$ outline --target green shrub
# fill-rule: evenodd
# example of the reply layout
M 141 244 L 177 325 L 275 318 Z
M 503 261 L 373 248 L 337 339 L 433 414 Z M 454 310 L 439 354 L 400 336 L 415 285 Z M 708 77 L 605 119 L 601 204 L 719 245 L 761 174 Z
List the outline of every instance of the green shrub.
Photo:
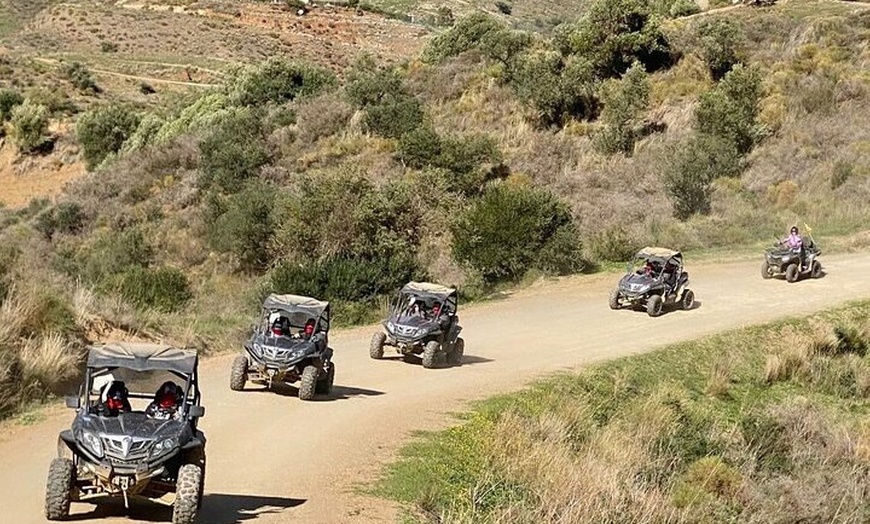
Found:
M 24 98 L 17 90 L 2 88 L 4 89 L 0 89 L 0 124 L 7 121 L 11 118 L 13 108 L 24 103 Z
M 184 108 L 180 112 L 175 118 L 166 121 L 154 137 L 153 143 L 157 144 L 165 142 L 180 135 L 199 131 L 213 129 L 217 122 L 236 112 L 229 97 L 219 93 L 211 93 L 200 97 Z
M 260 64 L 247 68 L 234 79 L 231 86 L 232 98 L 238 104 L 244 106 L 262 105 L 268 103 L 281 103 L 315 95 L 337 87 L 337 79 L 330 71 L 304 63 L 290 62 L 280 58 L 271 58 Z
M 454 258 L 480 272 L 485 280 L 490 283 L 519 278 L 528 270 L 538 266 L 539 256 L 551 241 L 557 241 L 562 248 L 566 248 L 566 234 L 560 231 L 573 225 L 567 206 L 545 191 L 527 187 L 499 184 L 488 189 L 480 199 L 473 202 L 452 225 Z M 558 253 L 550 252 L 547 256 L 548 264 L 559 260 Z
M 595 233 L 587 242 L 591 256 L 600 261 L 619 262 L 624 262 L 630 260 L 641 246 L 629 236 L 628 232 L 622 226 L 614 226 Z
M 93 169 L 105 160 L 108 155 L 120 151 L 124 143 L 135 133 L 140 122 L 140 117 L 133 111 L 122 105 L 110 104 L 97 107 L 81 115 L 76 124 L 76 133 L 88 169 Z
M 247 180 L 255 177 L 261 168 L 269 159 L 261 124 L 261 115 L 255 111 L 243 110 L 228 116 L 213 126 L 212 132 L 201 141 L 200 146 L 202 172 L 199 181 L 200 186 L 206 189 L 214 187 L 232 193 L 241 190 Z
M 114 276 L 127 271 L 133 267 L 147 268 L 154 258 L 155 252 L 140 228 L 131 228 L 120 231 L 107 231 L 102 233 L 89 245 L 83 246 L 75 256 L 71 266 L 65 268 L 70 275 L 82 277 L 88 282 L 98 286 L 107 282 Z
M 172 267 L 146 268 L 135 266 L 116 276 L 115 290 L 123 297 L 141 308 L 151 308 L 166 312 L 173 312 L 178 310 L 193 297 L 188 280 L 184 272 L 177 268 Z
M 696 213 L 705 214 L 710 212 L 712 182 L 720 176 L 738 176 L 742 168 L 739 153 L 732 143 L 719 137 L 703 134 L 693 136 L 678 148 L 667 153 L 667 160 L 664 169 L 664 182 L 666 190 L 671 198 L 675 217 L 683 220 Z
M 559 36 L 563 48 L 572 54 L 576 54 L 590 60 L 597 75 L 601 77 L 618 77 L 625 73 L 635 61 L 640 61 L 649 72 L 670 66 L 673 60 L 669 44 L 646 0 L 595 0 L 578 23 L 568 27 Z
M 275 226 L 273 222 L 273 211 L 275 204 L 275 188 L 267 183 L 249 183 L 240 193 L 223 198 L 213 194 L 209 199 L 206 211 L 207 232 L 210 245 L 219 252 L 231 253 L 236 256 L 242 269 L 246 271 L 255 271 L 264 269 L 272 260 L 272 249 L 270 242 Z
M 848 179 L 852 177 L 854 173 L 854 167 L 852 163 L 841 161 L 837 161 L 833 167 L 830 182 L 831 190 L 836 190 L 845 183 Z
M 108 41 L 102 41 L 100 44 L 100 48 L 101 52 L 108 53 L 113 53 L 117 52 L 119 47 L 116 43 Z
M 744 40 L 744 36 L 736 20 L 723 17 L 715 17 L 702 20 L 696 30 L 700 45 L 701 56 L 707 65 L 713 78 L 718 81 L 726 75 L 740 60 L 738 55 Z
M 594 118 L 598 112 L 598 101 L 596 93 L 598 83 L 591 63 L 581 57 L 570 57 L 565 61 L 559 53 L 552 51 L 541 51 L 522 55 L 517 62 L 511 81 L 511 85 L 522 103 L 534 109 L 536 113 L 536 119 L 541 125 L 562 127 L 570 118 L 587 119 Z
M 81 91 L 95 93 L 101 91 L 93 79 L 90 72 L 84 64 L 74 61 L 64 66 L 62 70 L 63 73 L 71 83 L 75 87 Z
M 402 80 L 394 70 L 384 67 L 379 67 L 371 56 L 366 54 L 356 61 L 347 74 L 347 79 L 345 87 L 345 94 L 352 105 L 357 108 L 364 108 L 378 104 L 389 95 L 407 95 Z
M 442 62 L 448 58 L 457 56 L 462 53 L 481 47 L 483 42 L 489 34 L 506 31 L 505 26 L 494 18 L 482 12 L 476 11 L 461 18 L 449 29 L 431 39 L 424 50 L 422 56 L 425 61 L 435 63 Z
M 146 114 L 140 121 L 134 132 L 128 137 L 121 147 L 121 152 L 128 152 L 135 151 L 156 143 L 158 134 L 165 124 L 165 120 L 154 114 Z
M 481 166 L 487 163 L 495 164 L 501 161 L 501 153 L 494 139 L 485 135 L 448 135 L 441 137 L 429 126 L 424 126 L 401 136 L 399 143 L 399 156 L 406 165 L 416 169 L 437 168 L 449 171 L 451 175 L 447 182 L 447 189 L 468 195 L 479 192 L 483 186 L 492 176 L 494 171 L 484 171 Z
M 676 18 L 688 16 L 695 14 L 700 13 L 701 9 L 695 0 L 675 0 L 671 5 L 668 13 L 672 18 Z
M 602 130 L 594 137 L 594 144 L 598 150 L 608 155 L 620 152 L 630 156 L 633 152 L 635 142 L 640 136 L 638 125 L 643 111 L 647 109 L 649 103 L 650 87 L 648 76 L 639 63 L 635 63 L 625 74 L 619 83 L 604 90 L 602 95 L 603 107 L 601 114 L 601 120 L 604 126 Z
M 14 107 L 11 112 L 10 125 L 10 136 L 14 144 L 24 153 L 32 153 L 45 146 L 50 140 L 47 135 L 49 122 L 49 111 L 45 106 L 26 101 Z
M 83 228 L 86 222 L 86 217 L 80 205 L 75 202 L 63 202 L 52 208 L 46 209 L 35 217 L 35 227 L 46 239 L 51 240 L 55 233 L 72 234 L 79 233 Z
M 363 121 L 364 128 L 369 132 L 388 138 L 398 138 L 420 126 L 424 118 L 424 114 L 422 106 L 416 98 L 410 96 L 389 94 L 380 103 L 370 106 L 366 109 Z
M 747 68 L 738 64 L 711 90 L 703 93 L 695 110 L 696 128 L 700 132 L 717 136 L 732 143 L 739 153 L 744 154 L 749 152 L 762 133 L 757 120 L 762 89 L 760 73 L 755 69 Z

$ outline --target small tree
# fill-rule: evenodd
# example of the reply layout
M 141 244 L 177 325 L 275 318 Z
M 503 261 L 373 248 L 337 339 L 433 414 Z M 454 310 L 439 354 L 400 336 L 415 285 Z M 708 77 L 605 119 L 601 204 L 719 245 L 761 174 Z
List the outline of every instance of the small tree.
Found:
M 332 73 L 324 69 L 303 63 L 291 62 L 278 58 L 271 58 L 261 64 L 244 69 L 233 81 L 232 86 L 233 99 L 239 104 L 245 106 L 261 105 L 268 103 L 281 103 L 301 98 L 313 96 L 337 87 L 337 79 Z
M 47 107 L 26 100 L 12 109 L 10 121 L 10 135 L 14 144 L 24 153 L 31 153 L 43 147 L 49 139 L 47 135 L 49 120 L 49 111 Z
M 712 190 L 712 182 L 717 178 L 725 176 L 737 176 L 741 171 L 740 155 L 732 143 L 721 137 L 703 134 L 696 134 L 679 147 L 669 152 L 664 169 L 664 181 L 665 187 L 672 200 L 675 217 L 683 221 L 694 214 L 707 214 L 710 210 Z
M 716 135 L 732 143 L 740 154 L 745 154 L 750 151 L 761 133 L 757 120 L 762 90 L 760 73 L 755 69 L 737 65 L 711 90 L 703 94 L 695 111 L 696 129 L 700 132 Z
M 119 151 L 126 140 L 136 132 L 140 119 L 136 113 L 124 106 L 115 104 L 110 104 L 98 107 L 83 114 L 79 119 L 76 125 L 77 138 L 82 147 L 82 151 L 88 169 L 94 169 L 109 155 Z
M 598 113 L 598 101 L 596 93 L 598 82 L 594 73 L 592 63 L 579 56 L 572 56 L 566 59 L 554 51 L 525 53 L 517 62 L 511 84 L 521 102 L 535 109 L 538 123 L 545 127 L 555 126 L 561 128 L 570 118 L 585 119 L 593 118 Z
M 633 151 L 635 142 L 639 137 L 637 126 L 639 117 L 649 104 L 650 86 L 648 77 L 641 64 L 636 62 L 625 74 L 620 82 L 612 84 L 603 90 L 603 108 L 601 116 L 604 128 L 595 138 L 595 145 L 602 153 L 609 154 L 620 152 L 630 156 Z
M 235 254 L 243 271 L 256 271 L 265 269 L 272 260 L 272 251 L 270 241 L 275 228 L 273 213 L 275 202 L 274 189 L 267 184 L 254 182 L 237 194 L 229 196 L 226 202 L 215 202 L 216 196 L 212 197 L 207 215 L 208 238 L 211 245 L 215 250 Z
M 95 93 L 100 92 L 99 88 L 93 79 L 90 72 L 84 64 L 74 61 L 64 66 L 63 72 L 72 85 L 81 91 Z
M 13 108 L 23 103 L 25 98 L 17 91 L 12 89 L 4 89 L 0 89 L 0 124 L 7 121 L 11 118 Z
M 698 24 L 697 33 L 700 42 L 700 51 L 703 59 L 707 65 L 714 80 L 720 80 L 740 61 L 738 56 L 744 37 L 738 23 L 730 18 L 712 18 L 703 20 Z
M 237 192 L 243 188 L 245 181 L 256 176 L 260 169 L 269 159 L 261 124 L 261 114 L 247 109 L 243 109 L 230 114 L 214 125 L 213 131 L 200 143 L 202 173 L 199 184 L 204 188 L 216 187 L 228 193 Z
M 379 67 L 372 56 L 366 54 L 359 59 L 348 72 L 345 90 L 345 94 L 352 105 L 357 108 L 363 108 L 380 103 L 389 95 L 403 95 L 407 94 L 401 79 L 395 71 L 384 67 Z
M 421 125 L 424 119 L 424 112 L 422 106 L 418 100 L 412 96 L 401 94 L 389 94 L 377 104 L 369 106 L 366 110 L 363 121 L 364 127 L 368 131 L 387 138 L 397 138 Z

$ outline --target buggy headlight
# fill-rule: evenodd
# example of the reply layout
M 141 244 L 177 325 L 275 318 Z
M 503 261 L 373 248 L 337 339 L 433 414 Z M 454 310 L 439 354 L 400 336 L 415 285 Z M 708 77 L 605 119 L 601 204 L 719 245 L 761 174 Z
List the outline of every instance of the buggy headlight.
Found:
M 103 457 L 103 450 L 101 442 L 99 438 L 95 434 L 86 431 L 82 431 L 79 438 L 82 444 L 92 453 L 97 457 Z
M 395 330 L 395 325 L 391 322 L 387 322 L 386 326 L 388 331 L 390 332 L 394 332 Z
M 262 355 L 262 348 L 259 344 L 255 343 L 251 345 L 251 347 L 253 351 L 256 355 L 261 357 Z
M 151 457 L 156 457 L 161 455 L 171 450 L 175 447 L 175 439 L 170 437 L 165 439 L 159 440 L 153 445 L 151 453 Z
M 787 262 L 789 261 L 791 257 L 787 255 L 785 255 L 781 257 L 782 262 Z

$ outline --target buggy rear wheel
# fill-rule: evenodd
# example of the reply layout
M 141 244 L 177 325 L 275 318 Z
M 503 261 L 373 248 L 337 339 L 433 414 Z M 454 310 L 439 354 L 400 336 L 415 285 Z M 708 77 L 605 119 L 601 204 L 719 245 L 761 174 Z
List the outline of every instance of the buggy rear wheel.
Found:
M 234 391 L 239 391 L 243 390 L 247 379 L 248 367 L 248 362 L 245 355 L 240 355 L 235 358 L 231 370 L 230 389 Z
M 619 304 L 619 289 L 614 289 L 611 293 L 609 297 L 609 305 L 610 309 L 614 310 L 619 309 L 620 305 Z
M 382 332 L 378 332 L 373 335 L 371 340 L 370 347 L 370 357 L 373 359 L 382 359 L 384 354 L 384 344 L 386 339 L 386 335 Z
M 457 338 L 456 342 L 455 342 L 451 351 L 448 356 L 448 363 L 452 366 L 456 366 L 460 365 L 464 354 L 464 339 L 460 338 Z
M 197 464 L 184 464 L 179 469 L 176 488 L 176 499 L 174 504 L 172 520 L 173 524 L 193 524 L 196 518 L 197 508 L 199 507 L 201 496 L 200 487 L 202 483 L 202 469 Z
M 304 367 L 298 392 L 298 398 L 301 400 L 311 400 L 315 397 L 318 376 L 319 372 L 317 367 L 313 365 L 308 365 Z
M 799 268 L 797 264 L 792 263 L 787 267 L 785 277 L 786 275 L 786 280 L 790 283 L 797 282 L 799 275 Z
M 318 380 L 316 384 L 315 391 L 316 394 L 330 395 L 334 381 L 335 371 L 335 364 L 329 361 L 329 368 L 325 376 Z
M 435 341 L 429 341 L 425 346 L 424 351 L 422 355 L 422 364 L 424 368 L 433 368 L 436 366 L 438 354 L 440 347 L 439 342 Z
M 761 275 L 763 279 L 770 279 L 772 276 L 770 269 L 770 265 L 766 259 L 762 264 L 761 269 Z
M 663 304 L 661 296 L 657 295 L 651 295 L 647 301 L 646 308 L 648 315 L 652 317 L 656 317 L 662 314 Z
M 811 277 L 814 278 L 820 278 L 822 273 L 822 267 L 819 261 L 814 260 L 811 267 Z
M 75 464 L 68 458 L 55 458 L 51 463 L 49 469 L 45 497 L 45 514 L 47 519 L 53 521 L 66 519 L 69 515 L 70 506 L 72 499 L 72 493 L 75 482 L 76 474 Z
M 694 305 L 695 298 L 694 293 L 691 289 L 686 289 L 683 293 L 681 301 L 682 308 L 685 310 L 690 310 Z

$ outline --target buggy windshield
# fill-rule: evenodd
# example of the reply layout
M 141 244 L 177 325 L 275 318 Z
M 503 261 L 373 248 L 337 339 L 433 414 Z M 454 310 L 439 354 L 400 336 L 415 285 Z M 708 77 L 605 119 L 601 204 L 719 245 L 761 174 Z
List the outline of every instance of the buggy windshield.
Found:
M 86 394 L 87 403 L 88 407 L 93 408 L 106 400 L 106 394 L 109 388 L 123 386 L 126 390 L 126 398 L 129 402 L 129 408 L 134 412 L 144 412 L 149 403 L 153 401 L 158 390 L 166 383 L 171 383 L 179 388 L 183 398 L 190 404 L 196 401 L 196 391 L 188 377 L 181 374 L 165 370 L 154 370 L 140 371 L 120 367 L 116 368 L 91 370 L 90 379 L 90 387 Z
M 393 314 L 400 320 L 414 317 L 418 317 L 429 320 L 434 320 L 443 315 L 452 315 L 454 312 L 453 306 L 449 300 L 445 300 L 440 297 L 425 293 L 419 293 L 411 291 L 404 291 L 400 295 L 393 307 Z

